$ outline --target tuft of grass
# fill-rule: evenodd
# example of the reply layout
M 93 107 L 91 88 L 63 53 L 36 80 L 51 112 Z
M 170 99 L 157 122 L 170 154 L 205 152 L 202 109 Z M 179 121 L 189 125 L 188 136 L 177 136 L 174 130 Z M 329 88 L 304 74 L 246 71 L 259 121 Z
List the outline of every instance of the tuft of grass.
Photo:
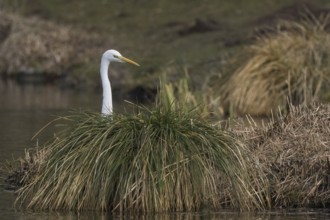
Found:
M 0 173 L 1 179 L 5 179 L 3 185 L 5 189 L 10 190 L 16 190 L 23 186 L 29 184 L 35 176 L 36 176 L 40 169 L 42 164 L 44 164 L 46 159 L 48 155 L 46 150 L 35 147 L 25 151 L 25 156 L 14 161 L 8 161 L 5 163 L 0 165 Z
M 330 152 L 330 131 L 329 127 L 330 121 L 330 104 L 324 105 L 315 104 L 307 108 L 301 105 L 296 107 L 291 106 L 288 114 L 279 116 L 277 120 L 273 120 L 269 124 L 262 126 L 251 124 L 251 126 L 242 125 L 240 128 L 237 127 L 232 130 L 249 145 L 253 155 L 257 155 L 256 158 L 262 166 L 263 172 L 267 175 L 269 180 L 271 201 L 272 207 L 326 207 L 330 200 L 329 172 L 330 170 L 329 162 Z
M 329 21 L 330 15 L 322 16 L 316 18 L 312 15 L 308 15 L 306 18 L 298 22 L 290 21 L 281 21 L 272 33 L 258 38 L 254 45 L 250 46 L 248 51 L 251 55 L 247 62 L 234 73 L 226 85 L 223 94 L 223 99 L 231 109 L 239 113 L 247 113 L 253 115 L 268 115 L 273 111 L 278 109 L 283 110 L 288 110 L 287 100 L 293 105 L 302 104 L 308 104 L 314 101 L 324 101 L 325 97 L 323 94 L 329 93 L 330 75 L 330 35 L 327 30 L 329 26 Z
M 183 68 L 184 76 L 176 80 L 169 80 L 167 76 L 167 72 L 164 72 L 161 77 L 160 84 L 160 88 L 158 94 L 156 98 L 156 102 L 166 108 L 179 108 L 188 111 L 195 109 L 202 118 L 208 118 L 212 117 L 214 120 L 218 119 L 222 119 L 224 113 L 223 109 L 219 104 L 220 96 L 214 96 L 213 90 L 210 88 L 204 88 L 198 91 L 194 91 L 192 88 L 192 81 L 187 69 Z
M 88 113 L 81 113 L 66 119 L 74 123 L 53 141 L 45 147 L 49 153 L 46 161 L 32 181 L 19 190 L 17 201 L 25 207 L 40 210 L 98 210 L 120 212 L 188 211 L 199 210 L 203 207 L 214 209 L 225 206 L 247 209 L 263 206 L 262 198 L 253 186 L 248 169 L 248 149 L 230 133 L 220 130 L 201 118 L 195 111 L 184 111 L 179 108 L 165 108 L 160 105 L 152 110 L 140 108 L 136 114 L 128 116 L 116 114 L 110 117 L 104 117 L 98 114 Z

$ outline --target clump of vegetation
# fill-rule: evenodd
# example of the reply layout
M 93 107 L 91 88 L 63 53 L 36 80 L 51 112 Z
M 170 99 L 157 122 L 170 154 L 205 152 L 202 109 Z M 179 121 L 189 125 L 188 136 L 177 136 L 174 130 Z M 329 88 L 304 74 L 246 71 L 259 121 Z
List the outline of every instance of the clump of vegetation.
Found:
M 140 109 L 138 113 L 130 116 L 126 116 L 115 114 L 110 117 L 105 117 L 98 114 L 83 113 L 67 118 L 75 123 L 45 147 L 49 153 L 46 161 L 33 180 L 19 190 L 18 200 L 30 208 L 47 210 L 51 209 L 60 210 L 109 210 L 119 212 L 128 211 L 137 212 L 199 210 L 202 206 L 214 209 L 227 205 L 243 209 L 262 206 L 261 198 L 253 188 L 248 170 L 247 155 L 248 149 L 228 132 L 220 130 L 202 119 L 193 111 L 184 111 L 172 108 L 165 108 L 160 106 L 152 110 Z
M 238 113 L 246 113 L 254 115 L 268 115 L 273 111 L 288 109 L 288 101 L 293 104 L 306 104 L 316 101 L 325 101 L 327 95 L 330 89 L 330 35 L 328 31 L 330 15 L 315 18 L 312 14 L 299 22 L 291 21 L 283 21 L 278 24 L 277 29 L 272 31 L 268 34 L 260 37 L 247 51 L 250 55 L 246 63 L 235 72 L 226 84 L 223 93 L 223 99 L 230 109 Z
M 252 125 L 251 127 L 244 125 L 240 127 L 235 127 L 233 130 L 239 137 L 245 139 L 259 163 L 263 166 L 264 173 L 267 175 L 270 183 L 270 193 L 272 200 L 272 207 L 323 207 L 330 202 L 329 174 L 330 170 L 329 160 L 330 154 L 330 104 L 326 105 L 314 105 L 309 108 L 303 106 L 291 107 L 289 114 L 285 116 L 281 115 L 277 120 L 263 126 Z
M 18 73 L 39 73 L 53 75 L 59 75 L 71 71 L 78 66 L 90 62 L 93 56 L 98 53 L 96 44 L 97 40 L 97 35 L 93 35 L 77 29 L 73 29 L 62 25 L 56 25 L 55 23 L 44 21 L 36 17 L 25 18 L 0 11 L 0 18 L 2 21 L 0 24 L 0 72 L 9 75 L 14 75 Z
M 166 73 L 163 73 L 161 79 L 160 88 L 156 101 L 161 105 L 167 108 L 180 108 L 184 110 L 189 111 L 194 108 L 202 118 L 222 119 L 224 114 L 222 106 L 220 106 L 219 101 L 220 97 L 214 95 L 211 88 L 206 88 L 199 91 L 193 91 L 192 87 L 191 78 L 188 73 L 187 69 L 184 69 L 184 76 L 176 80 L 169 80 Z
M 23 186 L 24 186 L 30 183 L 32 179 L 36 176 L 40 169 L 42 164 L 44 164 L 47 157 L 47 151 L 44 149 L 40 149 L 38 147 L 31 149 L 25 151 L 25 156 L 16 160 L 12 162 L 8 162 L 0 166 L 0 172 L 2 177 L 4 177 L 4 188 L 10 190 L 16 190 Z

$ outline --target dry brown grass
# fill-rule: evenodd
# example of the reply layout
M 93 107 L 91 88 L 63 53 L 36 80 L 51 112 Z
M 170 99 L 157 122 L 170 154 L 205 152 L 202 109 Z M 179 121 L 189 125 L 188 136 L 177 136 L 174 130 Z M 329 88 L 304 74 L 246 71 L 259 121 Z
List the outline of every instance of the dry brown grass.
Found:
M 19 158 L 14 161 L 9 161 L 5 164 L 0 167 L 1 176 L 4 178 L 4 188 L 11 190 L 15 190 L 29 183 L 39 172 L 41 168 L 45 162 L 48 155 L 46 148 L 39 149 L 37 146 L 36 148 L 32 148 L 25 151 L 24 157 Z
M 282 116 L 274 122 L 262 127 L 251 124 L 251 127 L 244 125 L 239 128 L 235 127 L 234 131 L 239 137 L 244 139 L 251 147 L 256 160 L 261 164 L 270 182 L 270 191 L 273 207 L 300 207 L 323 206 L 330 203 L 330 184 L 329 180 L 330 170 L 330 105 L 315 105 L 310 108 L 301 107 L 291 107 L 290 113 L 286 116 Z
M 322 100 L 329 93 L 330 87 L 330 35 L 327 31 L 330 15 L 320 17 L 316 19 L 311 14 L 309 17 L 299 22 L 287 21 L 281 21 L 273 32 L 267 35 L 258 38 L 256 42 L 248 48 L 246 52 L 250 55 L 246 63 L 233 74 L 226 85 L 222 96 L 224 101 L 234 112 L 243 114 L 247 113 L 253 115 L 268 115 L 273 111 L 278 109 L 287 110 L 287 100 L 294 104 L 310 103 L 316 100 Z
M 80 30 L 73 30 L 72 28 L 44 21 L 36 17 L 24 18 L 17 15 L 10 14 L 0 11 L 0 72 L 10 75 L 22 72 L 27 73 L 42 73 L 59 75 L 66 72 L 74 67 L 90 62 L 93 56 L 98 53 L 96 45 L 97 40 L 97 36 Z

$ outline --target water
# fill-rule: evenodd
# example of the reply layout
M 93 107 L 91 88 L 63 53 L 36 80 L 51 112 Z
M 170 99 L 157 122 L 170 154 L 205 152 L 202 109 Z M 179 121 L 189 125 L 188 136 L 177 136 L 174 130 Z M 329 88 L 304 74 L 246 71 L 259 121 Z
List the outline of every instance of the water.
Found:
M 0 80 L 0 161 L 1 163 L 24 155 L 24 151 L 29 147 L 36 145 L 37 142 L 41 143 L 46 139 L 52 136 L 52 128 L 38 139 L 31 140 L 31 137 L 42 127 L 57 116 L 62 115 L 67 115 L 70 110 L 78 108 L 82 108 L 94 111 L 100 111 L 101 103 L 100 92 L 90 92 L 82 91 L 62 90 L 53 85 L 37 86 L 28 85 L 21 86 L 12 81 L 4 82 Z M 210 220 L 217 219 L 247 220 L 280 219 L 288 220 L 313 219 L 330 219 L 330 210 L 292 210 L 257 213 L 240 213 L 235 211 L 225 210 L 214 213 L 205 212 L 195 213 L 172 213 L 142 216 L 113 216 L 108 214 L 91 212 L 79 214 L 73 213 L 43 212 L 24 212 L 14 209 L 13 204 L 15 197 L 14 193 L 0 189 L 0 220 L 30 219 L 36 220 L 47 219 L 51 220 L 92 219 L 159 219 L 167 220 L 178 219 L 190 220 L 191 219 L 197 220 L 202 219 Z

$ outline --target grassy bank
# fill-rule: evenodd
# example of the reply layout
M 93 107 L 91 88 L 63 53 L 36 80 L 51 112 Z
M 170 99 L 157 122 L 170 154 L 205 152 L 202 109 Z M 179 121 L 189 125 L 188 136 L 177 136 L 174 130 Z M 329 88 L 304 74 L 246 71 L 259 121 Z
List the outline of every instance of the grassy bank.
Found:
M 154 86 L 155 80 L 157 81 L 161 69 L 170 65 L 186 65 L 194 81 L 199 87 L 205 80 L 206 76 L 212 73 L 222 71 L 230 55 L 238 52 L 242 46 L 246 44 L 254 29 L 266 24 L 270 24 L 277 18 L 291 15 L 296 16 L 303 6 L 300 1 L 289 0 L 277 1 L 239 1 L 234 3 L 230 1 L 184 1 L 176 2 L 161 0 L 152 2 L 138 1 L 133 2 L 103 1 L 95 4 L 88 1 L 36 1 L 32 2 L 20 1 L 5 1 L 1 3 L 4 8 L 17 12 L 25 16 L 37 16 L 42 19 L 87 30 L 101 35 L 110 41 L 100 42 L 102 48 L 116 48 L 132 57 L 136 57 L 143 65 L 139 71 L 126 75 L 128 85 L 139 77 L 141 84 Z M 91 75 L 96 80 L 98 71 L 97 66 L 98 60 L 96 57 L 91 63 L 91 67 L 83 66 L 90 70 L 83 74 Z M 324 0 L 313 1 L 313 7 L 321 9 L 330 5 Z

